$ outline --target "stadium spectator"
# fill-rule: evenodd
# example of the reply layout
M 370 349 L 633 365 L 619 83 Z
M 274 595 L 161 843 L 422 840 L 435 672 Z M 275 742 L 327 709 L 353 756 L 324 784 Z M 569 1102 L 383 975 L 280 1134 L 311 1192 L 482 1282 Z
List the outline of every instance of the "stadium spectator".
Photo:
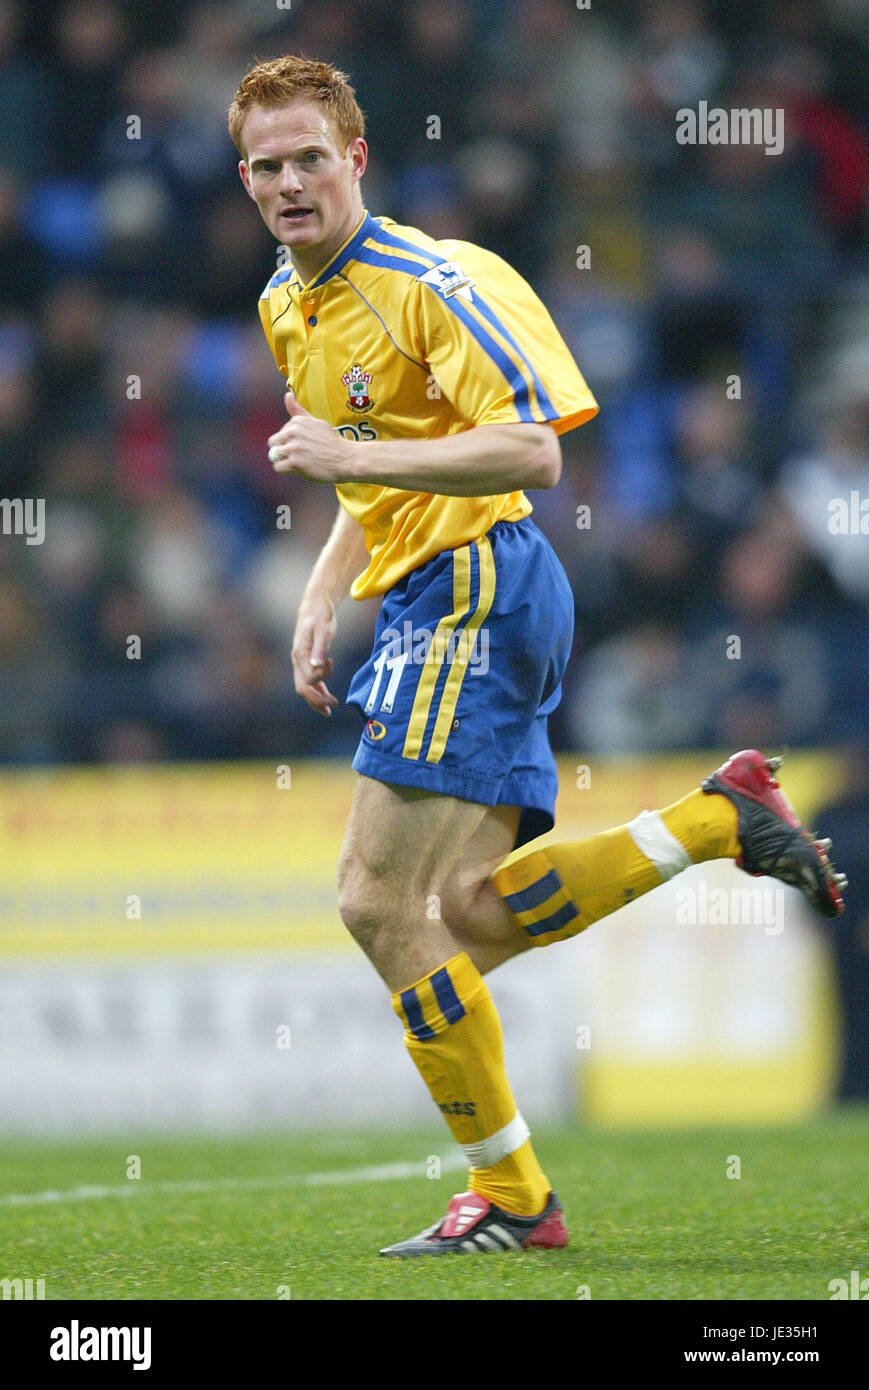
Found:
M 69 0 L 47 17 L 36 6 L 0 1 L 0 489 L 6 498 L 44 497 L 48 516 L 46 545 L 0 536 L 0 580 L 9 596 L 11 634 L 24 606 L 43 632 L 15 655 L 11 638 L 0 644 L 0 690 L 7 692 L 0 755 L 5 761 L 242 755 L 246 750 L 305 746 L 305 715 L 288 696 L 287 649 L 298 585 L 330 522 L 269 466 L 263 441 L 283 422 L 282 390 L 256 319 L 250 285 L 274 272 L 276 248 L 242 204 L 223 119 L 228 93 L 253 57 L 302 48 L 350 68 L 379 154 L 366 180 L 371 211 L 487 245 L 518 266 L 540 291 L 602 404 L 600 419 L 569 446 L 560 488 L 533 498 L 574 586 L 578 636 L 553 737 L 606 750 L 787 737 L 794 745 L 828 736 L 839 718 L 867 722 L 867 547 L 859 526 L 859 499 L 869 496 L 865 341 L 869 100 L 858 73 L 869 35 L 859 7 L 789 0 L 763 16 L 746 0 L 727 10 L 696 0 L 579 10 L 568 0 L 452 0 L 447 4 L 298 4 L 266 14 L 256 2 Z M 785 150 L 772 158 L 753 145 L 678 146 L 676 110 L 700 102 L 776 104 L 787 110 Z M 345 618 L 336 685 L 359 664 L 375 615 L 359 604 Z M 829 503 L 858 496 L 857 529 L 831 530 Z M 353 746 L 356 716 L 343 710 L 327 731 L 336 751 Z M 143 636 L 141 665 L 123 655 L 124 627 Z M 743 638 L 742 660 L 727 661 L 721 644 L 732 633 Z M 42 692 L 22 724 L 26 683 Z M 279 529 L 278 507 L 289 507 L 291 527 Z

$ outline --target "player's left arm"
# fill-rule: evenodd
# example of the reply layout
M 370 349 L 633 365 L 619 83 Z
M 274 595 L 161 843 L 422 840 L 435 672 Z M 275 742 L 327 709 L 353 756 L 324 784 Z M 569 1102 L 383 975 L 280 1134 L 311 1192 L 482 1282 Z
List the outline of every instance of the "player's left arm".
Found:
M 486 496 L 529 488 L 553 488 L 560 479 L 562 459 L 559 437 L 550 425 L 524 422 L 484 425 L 439 438 L 360 442 L 346 440 L 327 423 L 311 415 L 288 393 L 285 400 L 290 419 L 269 441 L 269 456 L 277 472 L 291 472 L 318 482 L 332 484 L 362 482 L 411 491 L 458 496 Z

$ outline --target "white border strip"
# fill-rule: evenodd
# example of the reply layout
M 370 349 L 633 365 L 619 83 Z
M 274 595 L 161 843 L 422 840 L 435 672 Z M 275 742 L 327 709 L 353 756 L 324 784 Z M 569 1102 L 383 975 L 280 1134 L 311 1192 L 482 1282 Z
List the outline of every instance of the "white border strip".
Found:
M 181 1181 L 146 1182 L 131 1180 L 122 1185 L 110 1186 L 91 1185 L 63 1190 L 49 1190 L 33 1193 L 0 1195 L 0 1207 L 24 1207 L 132 1196 L 182 1193 L 254 1190 L 298 1185 L 310 1187 L 399 1180 L 427 1176 L 426 1166 L 417 1162 L 396 1162 L 387 1164 L 351 1169 L 257 1178 L 200 1179 Z M 463 1155 L 450 1154 L 440 1160 L 442 1173 L 467 1168 L 467 1162 Z
M 659 812 L 645 810 L 625 826 L 639 850 L 652 862 L 663 880 L 667 881 L 690 866 L 693 861 L 688 853 L 663 820 Z
M 530 1130 L 518 1109 L 511 1121 L 490 1136 L 462 1146 L 470 1166 L 475 1169 L 489 1167 L 516 1150 L 530 1137 Z

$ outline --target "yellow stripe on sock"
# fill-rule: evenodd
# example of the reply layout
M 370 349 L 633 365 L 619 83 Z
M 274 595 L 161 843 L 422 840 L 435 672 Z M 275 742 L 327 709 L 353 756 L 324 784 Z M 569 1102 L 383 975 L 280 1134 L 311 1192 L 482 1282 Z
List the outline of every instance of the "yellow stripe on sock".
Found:
M 450 999 L 450 989 L 443 980 L 439 978 L 440 996 L 435 988 L 435 979 L 445 973 L 457 1001 L 466 1010 L 473 1006 L 479 996 L 485 992 L 485 983 L 468 955 L 462 951 L 446 962 L 444 966 L 415 982 L 404 990 L 396 992 L 393 996 L 394 1008 L 405 1027 L 413 1027 L 402 1002 L 402 996 L 412 993 L 423 1023 L 435 1033 L 441 1033 L 456 1019 L 445 1016 L 441 1002 L 445 997 L 450 1003 L 451 1011 L 455 1014 L 455 1005 Z
M 546 875 L 552 868 L 551 862 L 540 849 L 530 850 L 523 848 L 511 853 L 494 872 L 493 881 L 497 891 L 502 897 L 527 889 Z
M 513 916 L 520 925 L 527 929 L 548 918 L 562 907 L 573 901 L 568 891 L 563 886 L 537 906 L 522 912 L 514 912 Z

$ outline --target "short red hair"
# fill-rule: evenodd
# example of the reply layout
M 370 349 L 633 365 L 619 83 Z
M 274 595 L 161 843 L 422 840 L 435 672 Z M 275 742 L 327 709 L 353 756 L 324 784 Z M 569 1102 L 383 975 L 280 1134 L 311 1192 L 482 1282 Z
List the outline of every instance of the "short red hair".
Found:
M 255 64 L 242 79 L 228 112 L 228 127 L 230 135 L 243 157 L 247 155 L 242 143 L 242 127 L 249 110 L 256 105 L 268 108 L 280 107 L 304 96 L 318 101 L 331 118 L 345 149 L 353 139 L 364 136 L 365 121 L 347 74 L 324 62 L 295 55 L 288 55 Z

